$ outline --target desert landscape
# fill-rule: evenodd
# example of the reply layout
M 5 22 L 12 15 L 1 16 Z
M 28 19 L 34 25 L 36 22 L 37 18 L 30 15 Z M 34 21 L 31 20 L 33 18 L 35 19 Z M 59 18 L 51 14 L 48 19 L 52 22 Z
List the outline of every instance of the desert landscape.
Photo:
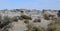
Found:
M 0 10 L 0 31 L 60 31 L 60 10 L 44 10 L 46 9 L 41 10 L 31 9 L 33 10 L 25 9 L 15 9 L 11 10 L 5 9 L 4 10 Z

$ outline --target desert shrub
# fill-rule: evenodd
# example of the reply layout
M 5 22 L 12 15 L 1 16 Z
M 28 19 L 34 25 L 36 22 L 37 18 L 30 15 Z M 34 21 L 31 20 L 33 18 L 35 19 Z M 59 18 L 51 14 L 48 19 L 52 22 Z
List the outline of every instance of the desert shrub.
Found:
M 31 31 L 46 31 L 41 27 L 33 27 Z
M 53 31 L 60 30 L 60 25 L 56 24 L 55 24 L 48 26 L 48 27 L 47 31 Z
M 0 26 L 2 21 L 2 16 L 0 14 Z
M 41 19 L 36 19 L 32 22 L 41 22 Z
M 4 16 L 3 19 L 2 21 L 1 19 L 1 23 L 0 28 L 4 28 L 2 27 L 9 25 L 7 24 L 11 23 L 10 18 L 8 16 Z
M 2 20 L 2 16 L 0 14 L 0 20 Z
M 54 31 L 58 29 L 58 25 L 50 25 L 47 30 L 50 31 Z
M 29 22 L 29 20 L 25 20 L 24 23 L 28 24 Z
M 4 28 L 3 27 L 8 25 L 10 22 L 6 21 L 8 22 L 3 22 L 0 26 L 0 28 Z
M 49 17 L 54 17 L 54 15 L 49 15 Z
M 28 16 L 24 15 L 22 15 L 20 16 L 24 19 L 28 19 L 31 20 L 32 18 Z
M 49 15 L 50 19 L 52 20 L 56 19 L 55 17 L 54 19 L 55 15 Z
M 19 17 L 19 20 L 23 20 L 23 18 L 21 17 Z
M 37 27 L 33 27 L 32 30 L 33 31 L 42 31 L 37 28 Z
M 60 24 L 60 20 L 56 19 L 54 19 L 53 21 L 52 19 L 52 24 Z
M 12 16 L 12 20 L 14 18 L 15 19 L 22 20 L 24 19 L 20 16 L 14 16 L 13 18 Z
M 36 26 L 31 25 L 33 24 L 29 24 L 27 25 L 28 31 L 45 31 L 45 29 L 44 28 L 39 26 L 38 27 Z
M 16 9 L 16 11 L 21 11 L 18 9 Z
M 13 27 L 11 23 L 9 24 L 8 25 L 3 27 L 2 30 L 3 31 L 8 31 L 10 30 L 8 29 Z
M 0 28 L 1 28 L 2 16 L 0 14 Z
M 18 20 L 17 16 L 13 16 L 15 17 L 12 17 L 12 21 L 13 21 L 17 22 Z
M 47 10 L 43 9 L 42 13 L 43 13 Z
M 4 16 L 3 19 L 4 22 L 10 21 L 11 23 L 11 18 L 7 16 Z
M 53 21 L 49 24 L 48 25 L 48 29 L 46 30 L 50 31 L 54 31 L 59 29 L 60 31 L 60 21 L 58 20 L 54 21 Z
M 25 11 L 20 11 L 22 13 Z
M 60 9 L 57 14 L 58 17 L 60 17 Z
M 27 26 L 28 30 L 31 30 L 33 26 L 34 25 L 28 24 Z
M 44 19 L 49 20 L 50 19 L 48 15 L 45 14 L 44 17 Z
M 10 20 L 11 18 L 7 16 L 4 16 L 3 19 L 0 20 L 0 29 L 3 31 L 8 31 L 8 28 L 12 28 L 10 26 L 12 25 L 8 25 L 13 21 Z

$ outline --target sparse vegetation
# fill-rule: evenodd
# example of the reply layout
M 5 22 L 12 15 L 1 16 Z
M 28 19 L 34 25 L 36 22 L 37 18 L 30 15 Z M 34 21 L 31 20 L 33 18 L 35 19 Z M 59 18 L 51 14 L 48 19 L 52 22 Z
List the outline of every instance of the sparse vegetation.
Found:
M 41 27 L 34 27 L 33 26 L 32 31 L 46 31 Z
M 27 26 L 28 30 L 31 30 L 33 26 L 34 25 L 28 24 Z
M 34 26 L 30 24 L 30 25 L 27 26 L 28 30 L 29 31 L 45 31 L 44 28 L 40 27 L 41 26 L 38 27 Z
M 22 13 L 25 11 L 20 11 Z
M 55 25 L 54 26 L 50 26 L 48 29 L 48 31 L 55 31 L 57 28 Z
M 36 19 L 32 22 L 41 22 L 41 19 Z
M 50 19 L 48 15 L 46 13 L 44 16 L 44 19 L 49 20 Z
M 23 20 L 23 18 L 21 17 L 19 17 L 19 20 Z
M 55 11 L 50 10 L 48 11 L 48 10 L 46 10 L 45 9 L 43 11 L 39 11 L 39 10 L 36 11 L 35 9 L 34 11 L 26 10 L 26 11 L 24 11 L 25 9 L 15 9 L 11 11 L 5 10 L 5 11 L 3 10 L 3 13 L 0 14 L 2 14 L 5 13 L 3 16 L 3 18 L 2 18 L 2 15 L 0 15 L 0 29 L 2 29 L 0 31 L 2 30 L 2 31 L 10 31 L 8 29 L 12 27 L 12 24 L 11 24 L 13 21 L 14 25 L 18 24 L 19 29 L 21 27 L 19 26 L 21 24 L 22 27 L 22 22 L 24 27 L 25 27 L 25 25 L 27 25 L 27 28 L 29 28 L 26 31 L 60 31 L 60 19 L 59 18 L 60 17 L 60 11 L 58 11 L 58 13 L 55 10 L 56 14 L 55 13 L 51 13 Z M 46 28 L 48 29 L 45 30 L 44 28 L 45 28 L 45 26 L 43 26 L 43 25 L 45 25 L 44 22 L 47 20 L 47 22 L 48 24 L 46 24 L 47 27 Z M 18 13 L 19 15 L 13 16 L 13 14 L 15 15 L 15 13 L 17 14 Z M 9 17 L 10 16 L 10 13 L 12 14 L 13 17 Z M 5 14 L 8 14 L 9 16 L 5 16 Z M 55 15 L 59 16 L 56 18 Z M 41 18 L 45 21 L 43 21 L 41 20 Z M 40 24 L 44 24 L 40 26 Z M 37 15 L 37 18 L 35 17 Z M 53 21 L 50 23 L 50 21 Z M 30 16 L 27 15 L 29 14 Z M 45 13 L 47 11 L 47 13 Z M 40 14 L 40 12 L 42 13 Z M 34 21 L 32 22 L 32 20 Z M 30 22 L 32 23 L 30 24 Z M 13 13 L 10 12 L 13 12 Z M 26 12 L 26 15 L 25 15 Z M 17 27 L 17 26 L 14 26 Z M 37 12 L 35 13 L 35 12 Z M 37 14 L 35 15 L 35 14 Z M 22 15 L 20 16 L 20 15 Z M 33 15 L 31 16 L 31 15 Z M 32 17 L 34 17 L 32 18 Z M 23 22 L 25 22 L 23 23 Z M 24 23 L 26 23 L 24 24 Z M 2 10 L 1 10 L 2 11 Z M 50 12 L 49 11 L 50 11 Z M 7 12 L 7 13 L 6 13 Z M 32 13 L 31 13 L 32 12 Z M 49 13 L 48 12 L 49 12 Z M 50 13 L 50 14 L 49 14 Z M 39 19 L 38 19 L 39 18 Z M 35 19 L 35 20 L 34 20 Z M 42 22 L 41 21 L 42 21 Z M 40 23 L 41 22 L 41 23 Z M 49 24 L 50 23 L 50 24 Z M 36 24 L 37 24 L 37 25 Z M 38 25 L 39 24 L 39 25 Z M 35 25 L 36 25 L 36 26 Z M 47 25 L 48 25 L 48 26 Z M 42 26 L 42 27 L 41 26 Z M 43 27 L 44 27 L 44 28 Z M 23 29 L 22 30 L 23 30 Z M 20 30 L 19 31 L 20 31 Z
M 17 22 L 18 20 L 17 16 L 15 16 L 12 18 L 12 22 L 13 21 Z
M 4 16 L 4 18 L 5 19 L 1 20 L 1 26 L 0 27 L 2 28 L 7 25 L 11 22 L 9 17 L 8 16 Z
M 29 22 L 29 20 L 25 20 L 24 23 L 28 24 Z
M 52 21 L 48 26 L 48 29 L 46 30 L 50 31 L 54 31 L 59 30 L 60 31 L 60 21 L 58 20 L 54 20 L 56 21 Z
M 24 15 L 22 15 L 20 16 L 24 19 L 28 19 L 31 20 L 32 18 L 28 16 Z
M 59 9 L 57 16 L 58 15 L 59 18 L 60 16 L 60 11 Z
M 8 28 L 12 28 L 10 26 L 12 25 L 9 23 L 13 22 L 10 20 L 11 18 L 7 16 L 4 16 L 2 20 L 2 16 L 0 22 L 0 29 L 3 31 L 8 31 Z M 9 26 L 9 24 L 10 24 L 10 25 Z

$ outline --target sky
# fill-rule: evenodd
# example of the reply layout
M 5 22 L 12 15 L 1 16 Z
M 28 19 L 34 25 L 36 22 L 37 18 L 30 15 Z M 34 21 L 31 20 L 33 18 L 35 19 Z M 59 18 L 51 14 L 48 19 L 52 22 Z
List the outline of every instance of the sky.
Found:
M 60 8 L 60 0 L 0 0 L 0 9 L 55 9 L 59 10 Z

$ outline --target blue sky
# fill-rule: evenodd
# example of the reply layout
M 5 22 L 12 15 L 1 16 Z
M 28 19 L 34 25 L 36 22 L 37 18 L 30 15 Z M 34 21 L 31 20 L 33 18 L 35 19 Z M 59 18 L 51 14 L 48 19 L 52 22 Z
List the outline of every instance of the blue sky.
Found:
M 0 0 L 0 9 L 7 9 L 5 8 L 10 9 L 21 9 L 19 8 L 28 9 L 60 9 L 60 0 Z

